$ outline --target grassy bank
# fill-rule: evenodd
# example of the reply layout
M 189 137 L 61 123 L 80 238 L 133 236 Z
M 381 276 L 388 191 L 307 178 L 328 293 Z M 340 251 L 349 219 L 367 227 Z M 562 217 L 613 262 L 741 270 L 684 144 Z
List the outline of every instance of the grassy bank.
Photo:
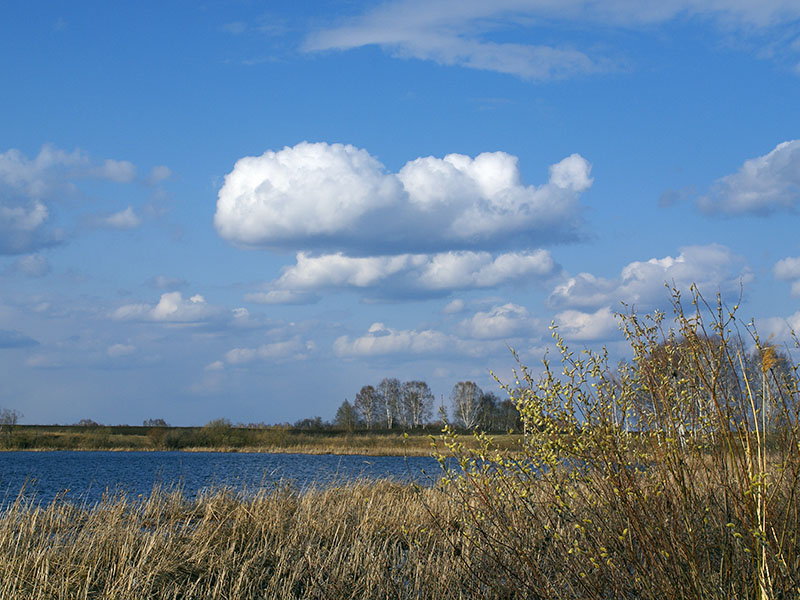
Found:
M 296 430 L 280 426 L 253 429 L 236 427 L 215 428 L 211 427 L 175 427 L 16 425 L 13 430 L 0 438 L 0 450 L 99 450 L 136 451 L 159 450 L 295 453 L 318 454 L 352 454 L 374 456 L 423 456 L 432 454 L 430 434 L 439 434 L 437 429 L 411 431 L 406 433 L 398 431 L 352 432 L 331 430 L 315 431 Z M 498 435 L 497 443 L 510 448 L 520 436 Z

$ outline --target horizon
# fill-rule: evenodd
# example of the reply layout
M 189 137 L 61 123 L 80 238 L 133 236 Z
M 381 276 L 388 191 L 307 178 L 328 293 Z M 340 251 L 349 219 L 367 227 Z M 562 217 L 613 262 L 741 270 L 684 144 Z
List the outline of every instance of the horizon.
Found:
M 0 8 L 0 62 L 7 77 L 0 110 L 0 408 L 21 412 L 20 424 L 127 423 L 159 418 L 175 426 L 199 426 L 219 417 L 242 423 L 285 423 L 316 416 L 331 420 L 342 401 L 387 377 L 428 382 L 438 405 L 459 381 L 475 381 L 484 391 L 502 394 L 491 373 L 511 383 L 514 350 L 534 370 L 551 348 L 551 321 L 574 350 L 607 346 L 613 361 L 629 355 L 614 315 L 626 303 L 642 314 L 670 308 L 666 283 L 735 304 L 741 292 L 740 323 L 754 320 L 764 340 L 792 345 L 791 330 L 800 330 L 800 246 L 797 241 L 800 165 L 800 4 L 792 0 L 607 3 L 572 0 L 555 5 L 537 0 L 499 2 L 394 0 L 380 3 L 210 2 L 199 5 L 15 3 Z

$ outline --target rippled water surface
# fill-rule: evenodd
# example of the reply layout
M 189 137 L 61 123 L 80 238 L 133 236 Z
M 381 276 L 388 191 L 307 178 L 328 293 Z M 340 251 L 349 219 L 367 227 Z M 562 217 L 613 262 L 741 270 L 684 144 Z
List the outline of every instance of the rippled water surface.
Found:
M 5 505 L 14 500 L 23 488 L 25 496 L 35 496 L 39 502 L 47 503 L 62 492 L 70 501 L 96 503 L 106 491 L 122 491 L 131 495 L 149 494 L 155 486 L 181 486 L 188 497 L 216 487 L 227 487 L 239 490 L 251 490 L 263 486 L 273 486 L 280 481 L 291 481 L 300 488 L 362 478 L 389 478 L 402 481 L 414 480 L 426 485 L 439 476 L 440 467 L 432 457 L 379 457 L 326 455 L 193 452 L 83 452 L 56 451 L 52 452 L 0 452 L 0 504 Z

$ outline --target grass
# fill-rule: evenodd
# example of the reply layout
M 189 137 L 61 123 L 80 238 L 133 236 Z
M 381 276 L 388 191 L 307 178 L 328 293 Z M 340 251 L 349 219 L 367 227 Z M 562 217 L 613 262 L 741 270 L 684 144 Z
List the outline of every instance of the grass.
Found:
M 0 516 L 0 598 L 102 598 L 107 599 L 178 598 L 457 598 L 468 589 L 452 541 L 433 526 L 432 508 L 439 519 L 446 519 L 447 507 L 438 491 L 386 482 L 359 482 L 302 492 L 286 487 L 258 491 L 253 497 L 238 496 L 228 491 L 218 491 L 189 502 L 178 492 L 155 491 L 149 498 L 110 497 L 89 510 L 57 501 L 44 508 L 20 501 Z
M 431 452 L 431 433 L 439 433 L 437 429 L 410 431 L 407 435 L 400 431 L 372 432 L 321 431 L 317 432 L 299 431 L 279 426 L 257 429 L 233 427 L 215 431 L 205 427 L 179 427 L 155 428 L 128 426 L 61 426 L 17 425 L 10 435 L 0 438 L 0 450 L 102 450 L 135 451 L 162 450 L 334 454 L 348 454 L 374 456 L 429 456 Z M 499 444 L 511 447 L 519 435 L 500 435 L 497 439 Z

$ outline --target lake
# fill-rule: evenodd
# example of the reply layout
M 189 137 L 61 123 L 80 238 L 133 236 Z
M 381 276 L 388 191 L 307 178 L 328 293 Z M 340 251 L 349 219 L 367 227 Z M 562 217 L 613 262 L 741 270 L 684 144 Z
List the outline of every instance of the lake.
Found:
M 186 496 L 191 497 L 214 488 L 225 487 L 242 491 L 289 481 L 300 488 L 353 480 L 387 478 L 400 481 L 415 481 L 428 486 L 440 476 L 440 465 L 431 457 L 378 457 L 338 455 L 198 452 L 134 452 L 20 451 L 16 452 L 0 452 L 0 507 L 13 502 L 23 488 L 26 497 L 35 497 L 37 502 L 47 504 L 59 494 L 64 494 L 66 499 L 75 502 L 94 504 L 108 491 L 119 491 L 134 495 L 149 495 L 155 486 L 172 487 L 180 484 Z

